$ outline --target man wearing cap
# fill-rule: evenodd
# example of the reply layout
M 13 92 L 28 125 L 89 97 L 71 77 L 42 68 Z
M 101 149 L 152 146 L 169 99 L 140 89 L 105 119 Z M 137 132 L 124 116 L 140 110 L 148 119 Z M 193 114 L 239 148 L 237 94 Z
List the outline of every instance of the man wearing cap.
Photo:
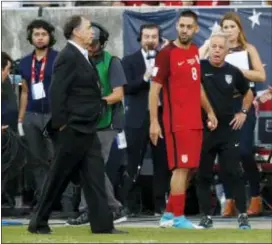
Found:
M 105 51 L 106 42 L 108 41 L 109 35 L 108 31 L 102 26 L 92 21 L 92 33 L 93 37 L 92 42 L 88 49 L 90 62 L 96 67 L 99 76 L 102 89 L 102 96 L 108 105 L 98 124 L 98 135 L 102 148 L 102 153 L 105 163 L 107 163 L 113 141 L 116 139 L 118 144 L 118 148 L 121 149 L 125 147 L 125 138 L 123 130 L 124 126 L 124 120 L 122 100 L 124 95 L 123 86 L 127 83 L 121 62 L 117 57 L 113 57 L 108 51 Z M 121 203 L 115 198 L 112 184 L 107 175 L 105 175 L 106 192 L 108 197 L 108 204 L 113 214 L 114 223 L 118 223 L 126 220 L 127 219 Z M 81 225 L 89 222 L 87 208 L 77 219 L 69 219 L 68 222 L 71 225 Z

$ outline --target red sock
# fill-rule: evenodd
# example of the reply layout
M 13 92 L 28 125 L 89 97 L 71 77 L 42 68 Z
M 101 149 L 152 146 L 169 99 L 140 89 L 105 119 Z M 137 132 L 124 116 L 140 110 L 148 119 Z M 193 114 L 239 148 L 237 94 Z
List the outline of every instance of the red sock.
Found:
M 173 212 L 175 217 L 178 216 L 184 215 L 185 201 L 185 194 L 181 194 L 179 195 L 172 195 L 171 200 L 172 200 L 172 204 Z
M 168 201 L 167 202 L 165 211 L 171 213 L 173 213 L 172 200 L 172 196 L 173 195 L 169 194 Z

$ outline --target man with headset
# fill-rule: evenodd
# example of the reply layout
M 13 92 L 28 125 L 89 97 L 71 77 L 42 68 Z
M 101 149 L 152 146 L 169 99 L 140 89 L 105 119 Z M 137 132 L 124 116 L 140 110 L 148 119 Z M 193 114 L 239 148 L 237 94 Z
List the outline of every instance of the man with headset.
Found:
M 42 185 L 49 168 L 48 164 L 53 155 L 53 147 L 51 142 L 43 136 L 43 130 L 49 119 L 49 115 L 50 111 L 49 106 L 48 92 L 51 81 L 51 77 L 53 65 L 58 52 L 51 48 L 56 42 L 53 34 L 54 32 L 54 27 L 49 23 L 41 19 L 35 19 L 27 26 L 27 39 L 34 48 L 32 52 L 21 59 L 19 66 L 19 72 L 22 77 L 22 81 L 19 112 L 18 119 L 18 129 L 20 136 L 25 136 L 30 150 L 27 156 L 27 161 L 31 171 L 34 176 L 36 188 L 35 194 L 36 196 L 36 200 L 39 200 Z
M 128 161 L 127 169 L 130 179 L 126 185 L 126 189 L 124 189 L 124 195 L 126 195 L 128 209 L 132 215 L 136 215 L 137 207 L 135 201 L 136 194 L 134 186 L 140 171 L 147 148 L 148 144 L 151 146 L 152 152 L 153 167 L 154 171 L 153 178 L 153 184 L 155 215 L 162 213 L 165 207 L 165 195 L 169 188 L 169 181 L 170 173 L 168 169 L 165 144 L 164 138 L 160 138 L 157 145 L 155 146 L 149 141 L 149 127 L 150 121 L 149 117 L 148 96 L 150 85 L 150 81 L 152 76 L 152 72 L 155 62 L 155 57 L 162 42 L 161 30 L 157 24 L 145 24 L 140 27 L 140 34 L 138 40 L 140 44 L 140 49 L 133 54 L 125 56 L 122 61 L 127 80 L 127 84 L 125 87 L 125 109 L 127 145 Z M 159 108 L 159 118 L 161 123 L 162 115 L 162 105 Z
M 112 144 L 115 138 L 118 142 L 118 148 L 122 149 L 125 145 L 121 143 L 124 138 L 123 128 L 124 130 L 124 120 L 122 100 L 124 95 L 123 86 L 127 83 L 121 62 L 117 57 L 113 57 L 108 51 L 104 51 L 109 37 L 108 31 L 102 26 L 95 22 L 91 22 L 92 28 L 93 39 L 88 49 L 90 62 L 95 66 L 99 76 L 102 89 L 102 97 L 106 100 L 108 105 L 106 111 L 100 120 L 97 133 L 102 147 L 102 153 L 105 163 L 107 163 L 109 156 Z M 114 190 L 111 182 L 106 173 L 105 178 L 105 183 L 108 200 L 108 204 L 113 213 L 114 223 L 119 223 L 124 221 L 127 219 L 122 205 L 115 197 Z M 68 222 L 71 225 L 81 225 L 89 222 L 87 207 L 84 211 L 77 219 L 69 219 Z

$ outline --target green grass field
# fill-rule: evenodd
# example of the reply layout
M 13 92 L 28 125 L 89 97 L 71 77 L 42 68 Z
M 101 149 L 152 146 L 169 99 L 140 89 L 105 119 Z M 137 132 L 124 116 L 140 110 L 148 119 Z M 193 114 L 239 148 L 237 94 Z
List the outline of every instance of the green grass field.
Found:
M 120 229 L 129 231 L 129 234 L 116 235 L 98 234 L 95 235 L 90 233 L 88 226 L 74 227 L 66 226 L 68 227 L 57 227 L 53 228 L 53 233 L 50 235 L 43 235 L 31 234 L 26 231 L 26 226 L 14 227 L 6 227 L 2 227 L 2 243 L 90 243 L 94 242 L 121 243 L 141 243 L 139 242 L 151 243 L 160 242 L 169 243 L 173 242 L 178 243 L 227 243 L 271 243 L 271 230 L 250 230 L 222 229 L 200 230 L 183 230 L 171 229 L 149 228 L 120 228 Z

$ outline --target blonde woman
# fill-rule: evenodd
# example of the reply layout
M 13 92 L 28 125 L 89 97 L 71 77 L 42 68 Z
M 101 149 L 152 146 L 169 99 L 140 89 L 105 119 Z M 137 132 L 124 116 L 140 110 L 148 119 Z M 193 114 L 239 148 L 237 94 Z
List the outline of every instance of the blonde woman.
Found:
M 255 82 L 265 82 L 266 76 L 264 68 L 257 50 L 252 44 L 248 43 L 238 14 L 234 12 L 227 12 L 222 18 L 220 24 L 223 31 L 228 34 L 229 46 L 229 54 L 227 58 L 236 53 L 240 52 L 241 56 L 246 53 L 246 57 L 248 64 L 248 68 L 241 68 L 242 67 L 241 63 L 232 59 L 232 64 L 240 69 L 244 75 L 246 79 L 250 82 L 250 86 L 255 96 L 256 93 L 255 88 Z M 247 111 L 243 111 L 247 117 L 246 121 L 241 130 L 241 138 L 240 142 L 241 156 L 241 160 L 245 173 L 246 178 L 248 181 L 250 186 L 251 200 L 247 211 L 248 215 L 259 215 L 262 210 L 262 203 L 260 195 L 260 178 L 258 169 L 254 157 L 253 147 L 254 145 L 254 132 L 256 120 L 254 105 Z M 224 187 L 227 201 L 223 216 L 228 217 L 235 215 L 235 205 L 233 199 L 232 193 L 229 189 L 228 185 L 224 183 Z M 202 59 L 207 57 L 209 45 L 209 41 L 208 39 L 199 50 L 199 54 Z M 241 110 L 242 98 L 240 94 L 237 91 L 234 95 L 235 99 L 234 106 L 236 110 Z M 225 182 L 223 178 L 223 182 Z

